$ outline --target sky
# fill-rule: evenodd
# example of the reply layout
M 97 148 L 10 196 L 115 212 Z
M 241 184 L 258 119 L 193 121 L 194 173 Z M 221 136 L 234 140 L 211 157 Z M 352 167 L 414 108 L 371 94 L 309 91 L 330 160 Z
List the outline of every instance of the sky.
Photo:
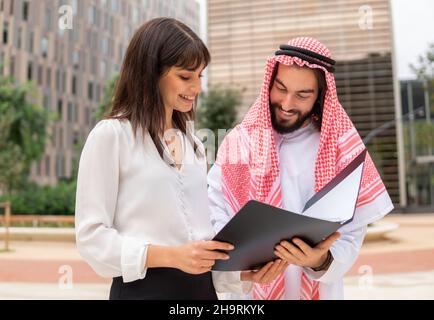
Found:
M 423 54 L 427 51 L 429 42 L 434 43 L 434 0 L 390 0 L 392 7 L 392 17 L 394 40 L 396 63 L 397 73 L 399 79 L 411 79 L 415 77 L 408 65 L 411 63 L 416 63 L 418 56 Z M 206 9 L 205 0 L 195 0 L 201 4 L 201 37 L 206 40 Z M 374 29 L 375 27 L 375 11 L 374 13 Z
M 407 65 L 417 62 L 417 57 L 423 54 L 427 51 L 429 42 L 434 43 L 434 0 L 391 0 L 392 8 L 392 17 L 395 42 L 395 51 L 397 64 L 398 78 L 405 79 L 416 78 Z

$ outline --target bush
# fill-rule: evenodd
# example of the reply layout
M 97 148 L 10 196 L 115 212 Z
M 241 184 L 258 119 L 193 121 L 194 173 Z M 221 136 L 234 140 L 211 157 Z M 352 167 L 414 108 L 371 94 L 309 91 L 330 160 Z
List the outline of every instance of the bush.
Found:
M 12 205 L 12 214 L 29 214 L 33 215 L 37 214 L 46 215 L 73 215 L 75 211 L 76 182 L 61 181 L 55 187 L 47 186 L 39 186 L 34 183 L 29 183 L 25 190 L 18 191 L 11 195 L 0 197 L 0 202 L 6 201 L 10 201 Z

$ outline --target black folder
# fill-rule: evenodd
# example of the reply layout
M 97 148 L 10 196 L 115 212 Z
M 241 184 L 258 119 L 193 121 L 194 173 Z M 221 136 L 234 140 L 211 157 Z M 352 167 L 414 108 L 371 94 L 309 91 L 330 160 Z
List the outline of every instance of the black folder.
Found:
M 272 260 L 278 259 L 274 252 L 275 246 L 282 240 L 290 240 L 296 236 L 308 244 L 314 246 L 346 224 L 352 221 L 360 188 L 361 180 L 366 152 L 366 148 L 354 159 L 334 178 L 307 202 L 301 214 L 292 212 L 253 200 L 248 201 L 240 210 L 223 228 L 214 238 L 213 240 L 231 243 L 236 248 L 227 252 L 231 258 L 227 260 L 217 260 L 212 270 L 225 271 L 254 270 Z M 319 217 L 325 209 L 339 211 L 339 206 L 345 202 L 344 213 L 349 217 L 345 221 L 329 221 L 305 215 L 310 211 Z M 350 182 L 341 185 L 347 178 Z M 336 197 L 341 197 L 338 202 Z

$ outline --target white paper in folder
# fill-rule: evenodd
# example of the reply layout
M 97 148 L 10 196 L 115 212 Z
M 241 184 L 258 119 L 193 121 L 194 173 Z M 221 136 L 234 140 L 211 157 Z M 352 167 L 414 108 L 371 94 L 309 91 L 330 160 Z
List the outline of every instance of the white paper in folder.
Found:
M 342 222 L 346 221 L 352 218 L 355 209 L 355 205 L 357 200 L 363 171 L 364 162 L 358 165 L 353 171 L 330 190 L 329 190 L 323 195 L 319 201 L 315 201 L 312 205 L 309 205 L 310 201 L 306 204 L 302 214 L 309 217 L 318 218 L 325 220 L 337 222 L 337 221 Z

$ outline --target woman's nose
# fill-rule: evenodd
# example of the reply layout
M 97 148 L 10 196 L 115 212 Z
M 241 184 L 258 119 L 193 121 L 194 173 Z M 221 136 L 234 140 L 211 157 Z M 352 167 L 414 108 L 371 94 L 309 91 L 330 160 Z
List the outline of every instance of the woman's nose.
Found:
M 202 91 L 202 84 L 200 79 L 197 81 L 196 81 L 192 87 L 192 91 L 197 95 L 198 94 Z

